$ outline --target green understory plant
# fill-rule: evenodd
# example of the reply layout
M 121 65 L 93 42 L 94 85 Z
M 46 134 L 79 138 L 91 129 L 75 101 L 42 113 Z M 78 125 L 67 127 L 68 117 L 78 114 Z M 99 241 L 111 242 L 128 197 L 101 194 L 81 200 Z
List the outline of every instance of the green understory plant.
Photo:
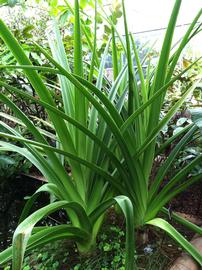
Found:
M 48 116 L 48 122 L 53 128 L 52 134 L 39 130 L 27 116 L 10 100 L 4 94 L 0 93 L 0 100 L 13 111 L 19 125 L 25 125 L 30 134 L 29 138 L 25 137 L 20 133 L 2 121 L 0 123 L 8 131 L 0 133 L 1 137 L 20 142 L 21 146 L 15 146 L 10 142 L 0 141 L 1 151 L 14 151 L 26 157 L 36 166 L 48 181 L 28 201 L 20 218 L 19 224 L 14 234 L 12 246 L 0 254 L 0 265 L 12 259 L 12 270 L 21 270 L 25 252 L 55 240 L 63 238 L 70 238 L 75 240 L 80 253 L 85 254 L 91 253 L 96 244 L 96 237 L 104 218 L 104 212 L 117 202 L 126 217 L 126 262 L 124 267 L 128 270 L 137 269 L 134 260 L 134 229 L 148 225 L 153 225 L 164 230 L 192 255 L 197 262 L 202 266 L 202 257 L 194 247 L 164 219 L 157 217 L 160 211 L 169 216 L 169 212 L 164 207 L 172 198 L 192 184 L 201 179 L 202 174 L 193 175 L 189 174 L 195 166 L 202 162 L 202 155 L 197 156 L 193 161 L 183 168 L 162 188 L 161 184 L 180 151 L 192 138 L 194 134 L 198 132 L 198 120 L 191 124 L 173 136 L 156 150 L 156 141 L 159 133 L 174 115 L 178 109 L 197 86 L 201 79 L 201 75 L 187 87 L 180 99 L 174 103 L 162 119 L 160 115 L 167 89 L 193 66 L 191 65 L 176 76 L 172 76 L 183 49 L 187 44 L 201 29 L 201 23 L 197 24 L 202 12 L 200 9 L 175 51 L 171 51 L 172 40 L 178 15 L 182 0 L 176 0 L 167 29 L 158 62 L 156 67 L 152 68 L 149 62 L 146 74 L 144 73 L 134 38 L 128 31 L 127 20 L 123 0 L 122 4 L 125 32 L 125 41 L 118 33 L 111 18 L 105 18 L 113 30 L 101 59 L 97 59 L 96 44 L 96 20 L 94 38 L 91 42 L 92 51 L 90 63 L 84 63 L 82 50 L 79 2 L 74 0 L 74 47 L 73 66 L 71 56 L 66 55 L 60 34 L 56 25 L 48 38 L 52 55 L 40 46 L 35 44 L 49 62 L 50 66 L 33 66 L 20 45 L 3 22 L 0 20 L 0 36 L 19 64 L 15 66 L 1 66 L 1 68 L 20 69 L 26 75 L 39 98 L 34 97 L 25 91 L 1 81 L 0 85 L 6 90 L 40 105 L 46 109 Z M 61 208 L 65 209 L 71 223 L 50 227 L 36 227 L 38 220 Z M 59 83 L 62 100 L 60 104 L 56 105 L 48 87 L 44 83 L 41 77 L 42 72 L 57 74 Z M 39 195 L 44 192 L 50 193 L 52 199 L 50 204 L 30 214 L 31 207 Z M 114 79 L 111 83 L 104 75 L 105 62 L 110 46 L 112 46 L 113 74 Z M 153 170 L 156 160 L 161 153 L 177 138 L 178 142 L 157 171 Z M 201 234 L 202 229 L 173 214 L 174 219 Z M 128 62 L 122 61 L 123 57 L 117 53 L 116 43 L 118 39 Z M 67 163 L 71 169 L 71 175 L 64 169 Z M 137 70 L 133 69 L 133 61 L 134 57 L 137 64 Z M 140 80 L 135 79 L 137 71 Z M 47 140 L 52 136 L 52 141 Z
M 23 173 L 27 173 L 30 167 L 30 163 L 25 160 L 25 162 L 22 157 L 17 154 L 7 155 L 2 155 L 4 154 L 0 155 L 0 185 L 4 183 L 15 176 L 16 175 L 18 175 L 23 172 Z
M 124 246 L 125 230 L 123 219 L 119 220 L 117 225 L 113 215 L 113 221 L 111 218 L 104 223 L 98 235 L 97 240 L 96 256 L 86 257 L 80 256 L 77 250 L 77 248 L 67 241 L 63 240 L 59 240 L 53 243 L 49 243 L 43 247 L 34 250 L 25 257 L 22 270 L 56 270 L 60 269 L 77 270 L 91 270 L 95 269 L 106 270 L 125 270 L 125 248 Z M 164 232 L 158 232 L 158 237 L 153 236 L 146 247 L 139 246 L 136 255 L 138 263 L 138 270 L 144 269 L 147 270 L 162 270 L 167 269 L 168 264 L 172 263 L 173 257 L 180 253 L 180 248 L 174 246 L 174 241 L 166 237 L 162 239 Z M 11 266 L 7 265 L 3 270 L 11 270 Z M 168 248 L 172 251 L 173 252 L 168 252 Z M 63 249 L 60 248 L 62 245 Z

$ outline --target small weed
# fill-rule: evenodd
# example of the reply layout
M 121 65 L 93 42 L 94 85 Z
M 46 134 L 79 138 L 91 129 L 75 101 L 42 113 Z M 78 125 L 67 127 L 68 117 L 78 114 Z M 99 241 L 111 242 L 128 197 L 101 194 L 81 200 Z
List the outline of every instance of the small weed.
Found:
M 94 256 L 88 257 L 83 257 L 78 254 L 76 248 L 72 249 L 70 243 L 63 241 L 59 241 L 45 246 L 43 249 L 34 251 L 25 258 L 24 265 L 22 270 L 92 270 L 125 270 L 125 254 L 124 250 L 125 246 L 124 236 L 125 238 L 124 228 L 122 229 L 118 226 L 106 225 L 104 229 L 98 236 L 98 247 Z M 170 262 L 170 259 L 160 245 L 156 246 L 152 245 L 152 252 L 146 254 L 144 251 L 145 247 L 141 249 L 136 256 L 137 261 L 140 266 L 139 270 L 165 270 Z M 12 269 L 8 266 L 2 270 L 10 270 Z M 158 238 L 156 242 L 158 244 Z

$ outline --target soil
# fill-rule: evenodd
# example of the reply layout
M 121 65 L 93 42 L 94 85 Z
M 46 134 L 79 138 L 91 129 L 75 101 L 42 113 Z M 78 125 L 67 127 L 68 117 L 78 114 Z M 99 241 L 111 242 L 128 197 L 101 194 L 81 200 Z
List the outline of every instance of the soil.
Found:
M 187 214 L 192 215 L 196 217 L 201 220 L 202 220 L 202 182 L 198 182 L 200 183 L 194 184 L 185 191 L 184 192 L 180 194 L 172 200 L 171 205 L 170 205 L 172 210 L 175 211 Z

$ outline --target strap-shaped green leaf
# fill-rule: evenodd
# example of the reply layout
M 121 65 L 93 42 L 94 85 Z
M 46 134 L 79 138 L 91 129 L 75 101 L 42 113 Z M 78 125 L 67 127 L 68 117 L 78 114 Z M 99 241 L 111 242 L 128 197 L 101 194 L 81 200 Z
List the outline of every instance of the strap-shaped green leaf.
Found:
M 184 249 L 198 262 L 201 267 L 202 265 L 202 256 L 195 248 L 171 225 L 166 221 L 160 218 L 156 218 L 147 222 L 148 225 L 152 225 L 160 228 L 165 231 L 180 245 L 181 245 L 183 249 Z
M 26 254 L 33 250 L 34 249 L 43 247 L 45 244 L 50 243 L 57 240 L 66 239 L 71 239 L 81 243 L 89 241 L 90 237 L 89 233 L 79 228 L 67 225 L 56 225 L 58 226 L 48 227 L 43 227 L 38 230 L 38 228 L 36 228 L 37 232 L 35 232 L 35 228 L 33 228 L 33 235 L 31 235 L 28 241 L 25 253 Z M 2 266 L 9 262 L 12 258 L 12 246 L 0 253 L 0 266 Z
M 202 136 L 202 108 L 198 107 L 199 108 L 193 108 L 189 109 L 189 110 L 191 114 L 191 118 L 192 120 L 199 129 Z
M 147 138 L 144 143 L 139 149 L 137 152 L 138 157 L 153 141 L 154 141 L 156 137 L 159 132 L 163 127 L 172 117 L 177 111 L 178 109 L 183 103 L 187 97 L 197 86 L 200 81 L 200 79 L 199 79 L 190 87 L 188 89 L 182 96 L 173 106 L 159 123 L 156 128 L 154 128 Z
M 165 214 L 171 218 L 172 218 L 176 221 L 183 225 L 189 229 L 190 229 L 200 235 L 202 235 L 202 228 L 191 222 L 184 218 L 180 216 L 176 213 L 172 211 L 170 214 L 170 212 L 167 208 L 163 207 L 161 211 L 161 212 Z
M 116 203 L 119 205 L 125 217 L 126 221 L 126 259 L 125 266 L 126 270 L 136 270 L 137 268 L 135 262 L 134 255 L 135 245 L 134 224 L 134 213 L 133 206 L 131 202 L 128 197 L 124 196 L 118 196 L 104 202 L 97 207 L 89 216 L 89 218 L 93 224 L 110 206 L 111 206 Z
M 122 189 L 122 188 L 119 182 L 111 175 L 103 169 L 99 167 L 93 163 L 91 163 L 68 152 L 43 144 L 36 142 L 37 141 L 28 140 L 22 137 L 12 136 L 12 135 L 0 132 L 0 136 L 3 137 L 12 139 L 17 141 L 24 142 L 29 144 L 34 145 L 43 149 L 43 148 L 48 149 L 56 153 L 66 156 L 71 159 L 93 170 L 100 175 L 107 181 L 111 182 L 117 190 L 121 191 Z
M 85 127 L 83 126 L 73 118 L 64 113 L 58 109 L 43 101 L 34 98 L 34 97 L 27 93 L 21 90 L 0 81 L 0 85 L 4 86 L 4 87 L 26 99 L 31 100 L 36 103 L 51 111 L 63 119 L 67 121 L 78 129 L 91 139 L 93 142 L 100 146 L 102 150 L 106 153 L 117 168 L 120 173 L 120 174 L 123 179 L 127 178 L 127 176 L 125 173 L 122 165 L 110 149 L 95 135 L 89 130 Z
M 0 36 L 3 40 L 9 49 L 15 57 L 19 64 L 24 65 L 32 66 L 31 62 L 23 50 L 19 42 L 15 38 L 1 19 L 0 22 Z M 58 119 L 55 115 L 50 112 L 48 112 L 50 118 L 56 130 L 61 143 L 64 150 L 66 149 L 72 153 L 76 154 L 76 150 L 70 134 L 65 123 L 63 119 Z M 39 96 L 43 101 L 47 102 L 53 106 L 55 106 L 55 102 L 52 98 L 50 93 L 43 82 L 39 74 L 34 70 L 30 70 L 28 69 L 24 71 L 31 84 Z M 79 180 L 82 188 L 83 176 L 81 168 L 78 163 L 73 163 L 70 165 L 74 168 L 73 173 L 74 177 Z M 85 199 L 85 192 L 80 187 L 80 193 L 83 200 Z
M 196 128 L 194 125 L 183 137 L 177 144 L 172 151 L 166 160 L 159 169 L 155 178 L 151 186 L 149 193 L 149 200 L 156 196 L 156 194 L 159 188 L 161 182 L 164 178 L 168 171 L 170 167 L 180 150 L 191 140 L 193 135 L 196 130 Z
M 12 251 L 13 252 L 12 259 L 12 264 L 13 270 L 21 270 L 21 268 L 26 248 L 29 239 L 31 235 L 32 230 L 36 223 L 42 219 L 42 218 L 59 209 L 64 208 L 68 208 L 78 213 L 82 223 L 82 227 L 87 221 L 85 216 L 84 218 L 84 212 L 80 210 L 83 208 L 78 204 L 73 202 L 69 203 L 65 201 L 61 201 L 59 202 L 55 202 L 38 210 L 25 219 L 17 228 L 14 234 L 12 246 L 13 246 Z
M 49 158 L 53 167 L 55 168 L 55 171 L 58 175 L 60 180 L 63 184 L 63 187 L 69 195 L 71 197 L 73 194 L 74 198 L 76 198 L 81 201 L 80 195 L 79 195 L 74 186 L 71 179 L 68 175 L 64 169 L 64 168 L 56 156 L 53 151 L 49 151 L 47 148 L 45 151 Z M 44 138 L 37 129 L 34 125 L 24 113 L 11 101 L 4 95 L 0 93 L 0 100 L 4 102 L 8 106 L 12 109 L 22 122 L 26 125 L 29 130 L 35 137 L 38 141 L 44 144 L 48 145 L 47 141 Z M 68 180 L 68 189 L 66 185 L 66 184 Z

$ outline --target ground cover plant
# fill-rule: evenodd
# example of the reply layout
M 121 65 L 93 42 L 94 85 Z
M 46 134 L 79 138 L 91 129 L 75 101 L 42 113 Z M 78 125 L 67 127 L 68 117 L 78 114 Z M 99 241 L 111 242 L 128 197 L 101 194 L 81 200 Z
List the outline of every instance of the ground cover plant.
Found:
M 118 203 L 126 218 L 126 250 L 125 269 L 137 269 L 134 254 L 134 230 L 149 224 L 164 230 L 192 255 L 197 262 L 202 266 L 202 257 L 194 247 L 164 219 L 157 216 L 162 210 L 165 215 L 171 215 L 164 207 L 172 198 L 192 184 L 201 179 L 201 173 L 191 175 L 192 169 L 202 161 L 202 156 L 198 155 L 193 161 L 183 168 L 161 189 L 161 184 L 180 151 L 193 137 L 199 130 L 200 121 L 199 117 L 194 117 L 194 121 L 172 137 L 156 150 L 156 140 L 163 127 L 167 124 L 192 91 L 196 88 L 201 80 L 201 73 L 194 81 L 189 84 L 180 99 L 174 103 L 162 119 L 160 115 L 167 89 L 192 67 L 195 62 L 174 77 L 173 72 L 183 49 L 187 44 L 201 29 L 201 23 L 197 23 L 200 18 L 202 10 L 199 11 L 175 51 L 171 51 L 172 41 L 176 23 L 181 4 L 181 0 L 176 0 L 165 35 L 157 66 L 153 68 L 148 62 L 147 74 L 144 74 L 134 38 L 128 31 L 124 1 L 122 1 L 123 17 L 125 29 L 125 41 L 118 33 L 111 17 L 103 16 L 113 30 L 101 58 L 98 57 L 96 50 L 97 39 L 96 32 L 97 27 L 95 22 L 94 40 L 89 40 L 91 51 L 91 62 L 87 63 L 83 61 L 82 46 L 82 28 L 80 22 L 79 1 L 74 0 L 74 55 L 73 59 L 66 54 L 58 27 L 54 24 L 53 35 L 49 34 L 48 38 L 52 55 L 39 45 L 34 44 L 49 62 L 47 66 L 34 66 L 26 55 L 20 44 L 15 38 L 4 23 L 0 20 L 0 36 L 17 61 L 18 65 L 1 66 L 1 68 L 22 70 L 37 93 L 37 98 L 17 87 L 13 87 L 4 81 L 0 81 L 0 85 L 6 90 L 19 96 L 37 103 L 46 109 L 48 116 L 46 123 L 50 125 L 53 130 L 49 133 L 38 129 L 28 117 L 5 95 L 0 92 L 0 100 L 13 111 L 15 116 L 14 121 L 19 125 L 25 125 L 31 135 L 23 136 L 19 131 L 2 121 L 0 123 L 8 132 L 0 132 L 0 137 L 10 139 L 0 141 L 1 151 L 14 151 L 26 157 L 35 165 L 48 181 L 27 202 L 20 218 L 19 223 L 13 237 L 12 247 L 0 253 L 0 264 L 2 265 L 12 259 L 12 270 L 21 270 L 25 253 L 49 242 L 64 238 L 74 239 L 81 254 L 88 254 L 92 252 L 96 245 L 97 234 L 102 224 L 105 212 L 114 204 Z M 36 225 L 42 218 L 61 208 L 65 209 L 69 218 L 66 224 L 50 227 L 46 226 L 42 227 Z M 62 100 L 57 106 L 49 88 L 45 85 L 41 76 L 43 72 L 58 75 Z M 48 192 L 51 196 L 50 204 L 30 214 L 31 206 L 42 192 Z M 177 138 L 177 143 L 158 171 L 153 172 L 153 166 L 157 157 Z M 105 62 L 110 46 L 112 47 L 113 73 L 114 80 L 111 82 L 104 76 Z M 174 219 L 201 234 L 201 229 L 172 213 Z M 122 57 L 117 51 L 116 43 L 118 39 L 121 43 L 127 62 L 121 61 Z M 135 57 L 140 83 L 136 79 L 133 63 Z M 68 174 L 65 168 L 66 163 L 71 167 L 71 174 Z M 11 140 L 20 142 L 19 146 L 12 144 Z M 97 10 L 97 2 L 95 2 L 95 19 Z
M 84 257 L 79 254 L 75 245 L 71 242 L 63 240 L 59 240 L 53 243 L 48 244 L 43 247 L 34 250 L 25 257 L 22 269 L 27 270 L 35 269 L 42 270 L 57 269 L 64 270 L 62 269 L 75 270 L 90 270 L 95 269 L 106 270 L 110 269 L 113 270 L 117 269 L 124 270 L 125 252 L 124 240 L 125 236 L 125 231 L 123 219 L 119 217 L 120 221 L 108 219 L 103 225 L 97 237 L 97 247 L 94 256 Z M 138 263 L 138 270 L 144 269 L 146 270 L 167 269 L 172 261 L 174 253 L 174 258 L 181 253 L 180 252 L 172 240 L 167 237 L 163 238 L 164 232 L 158 232 L 158 237 L 153 237 L 152 242 L 143 249 L 138 248 L 138 253 L 137 257 Z M 12 266 L 7 266 L 2 270 L 10 270 Z M 169 250 L 169 253 L 165 255 L 166 250 Z M 63 249 L 60 248 L 62 245 Z M 119 225 L 114 225 L 118 223 Z

